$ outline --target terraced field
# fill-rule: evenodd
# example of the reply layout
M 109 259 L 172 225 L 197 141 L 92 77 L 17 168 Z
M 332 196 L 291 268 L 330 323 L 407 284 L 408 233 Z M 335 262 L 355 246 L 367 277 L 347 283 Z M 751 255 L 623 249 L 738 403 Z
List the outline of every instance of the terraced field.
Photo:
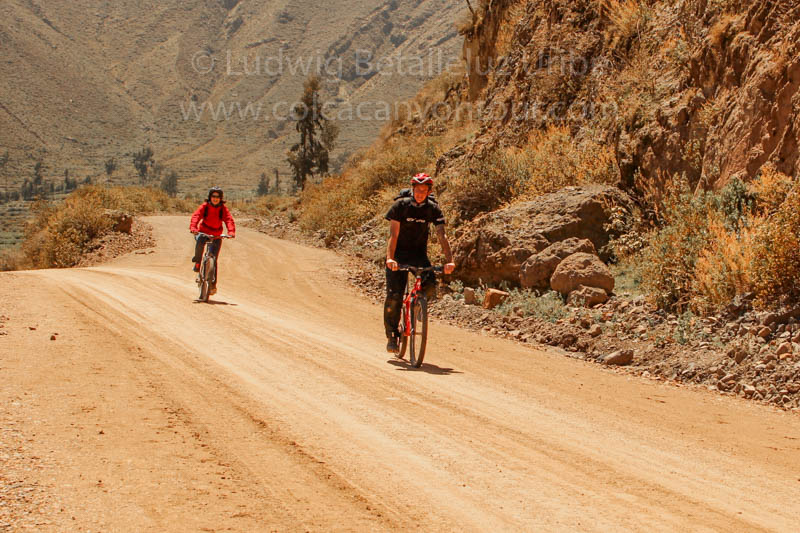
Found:
M 0 249 L 16 246 L 22 243 L 25 223 L 31 216 L 27 205 L 29 202 L 18 201 L 5 204 L 0 204 L 0 220 L 3 220 L 3 225 L 0 229 Z

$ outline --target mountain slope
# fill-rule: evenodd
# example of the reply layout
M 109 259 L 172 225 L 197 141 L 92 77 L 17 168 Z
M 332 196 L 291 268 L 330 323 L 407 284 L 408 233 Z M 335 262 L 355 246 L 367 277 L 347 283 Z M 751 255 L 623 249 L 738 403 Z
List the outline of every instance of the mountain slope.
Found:
M 285 171 L 284 152 L 292 142 L 293 126 L 285 119 L 308 73 L 325 66 L 325 98 L 337 98 L 333 117 L 342 119 L 339 149 L 332 156 L 339 159 L 375 138 L 386 117 L 375 117 L 376 102 L 390 102 L 409 97 L 450 58 L 456 57 L 460 44 L 453 23 L 463 6 L 442 0 L 398 0 L 342 1 L 334 6 L 299 0 L 263 3 L 252 0 L 168 0 L 164 1 L 128 0 L 111 3 L 99 0 L 46 3 L 41 0 L 10 0 L 0 5 L 0 36 L 5 58 L 0 64 L 0 147 L 10 150 L 12 187 L 29 174 L 33 159 L 43 157 L 52 175 L 61 175 L 66 167 L 73 176 L 98 175 L 106 158 L 116 157 L 121 165 L 116 180 L 130 180 L 134 171 L 126 154 L 152 143 L 158 161 L 181 173 L 183 191 L 212 181 L 251 190 L 261 172 Z M 409 58 L 428 58 L 435 50 L 433 69 L 403 73 L 375 74 L 376 59 L 399 54 Z M 234 111 L 226 121 L 222 112 L 216 121 L 208 108 L 199 115 L 205 103 Z M 262 107 L 258 117 L 238 115 L 249 105 Z M 371 118 L 367 119 L 354 112 L 359 103 Z M 356 57 L 373 58 L 357 69 Z

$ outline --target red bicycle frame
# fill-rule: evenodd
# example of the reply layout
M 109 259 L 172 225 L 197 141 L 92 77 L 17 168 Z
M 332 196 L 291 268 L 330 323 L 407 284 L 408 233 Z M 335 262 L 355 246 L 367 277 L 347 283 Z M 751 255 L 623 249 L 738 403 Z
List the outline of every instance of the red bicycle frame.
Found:
M 403 317 L 404 322 L 403 335 L 406 336 L 410 336 L 411 332 L 411 313 L 410 308 L 412 303 L 416 298 L 417 294 L 421 291 L 421 286 L 422 280 L 420 275 L 416 275 L 414 286 L 411 291 L 409 291 L 403 302 L 403 310 L 404 308 Z

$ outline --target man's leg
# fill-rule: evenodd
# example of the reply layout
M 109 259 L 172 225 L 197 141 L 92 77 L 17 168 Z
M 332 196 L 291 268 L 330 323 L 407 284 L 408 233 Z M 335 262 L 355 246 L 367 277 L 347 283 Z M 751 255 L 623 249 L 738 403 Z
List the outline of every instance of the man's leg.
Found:
M 392 351 L 396 351 L 399 334 L 398 329 L 401 316 L 401 312 L 402 300 L 406 286 L 408 276 L 407 272 L 396 272 L 386 268 L 386 296 L 384 308 L 384 319 L 385 331 L 389 344 L 387 350 Z

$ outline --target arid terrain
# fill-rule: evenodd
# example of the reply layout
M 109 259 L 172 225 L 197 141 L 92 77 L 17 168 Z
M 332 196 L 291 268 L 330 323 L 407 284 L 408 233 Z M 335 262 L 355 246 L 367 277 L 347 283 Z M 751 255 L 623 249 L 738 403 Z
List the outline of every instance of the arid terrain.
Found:
M 243 230 L 222 249 L 220 290 L 210 305 L 198 303 L 185 251 L 190 247 L 183 217 L 151 217 L 156 243 L 149 253 L 128 255 L 96 268 L 1 273 L 0 384 L 0 528 L 11 531 L 102 531 L 559 530 L 637 530 L 794 531 L 798 512 L 800 423 L 796 415 L 735 398 L 677 388 L 608 371 L 591 364 L 432 322 L 430 351 L 421 370 L 413 371 L 384 352 L 380 308 L 349 289 L 347 264 L 337 255 Z
M 319 72 L 326 81 L 324 98 L 335 106 L 328 109 L 342 127 L 334 161 L 371 142 L 387 119 L 382 107 L 409 97 L 460 55 L 461 41 L 453 24 L 466 5 L 460 2 L 395 0 L 337 1 L 335 10 L 325 3 L 298 1 L 261 2 L 253 0 L 151 0 L 46 2 L 41 0 L 10 0 L 0 4 L 0 40 L 3 52 L 0 75 L 0 154 L 9 151 L 8 187 L 16 189 L 32 172 L 34 161 L 42 158 L 46 166 L 45 179 L 61 179 L 65 170 L 81 180 L 88 176 L 105 179 L 104 161 L 116 157 L 119 168 L 110 182 L 129 183 L 135 175 L 129 154 L 150 144 L 158 162 L 179 173 L 181 192 L 192 192 L 212 181 L 252 192 L 262 171 L 272 177 L 274 168 L 288 175 L 284 152 L 295 141 L 293 124 L 288 119 L 290 106 L 300 97 L 306 76 Z

